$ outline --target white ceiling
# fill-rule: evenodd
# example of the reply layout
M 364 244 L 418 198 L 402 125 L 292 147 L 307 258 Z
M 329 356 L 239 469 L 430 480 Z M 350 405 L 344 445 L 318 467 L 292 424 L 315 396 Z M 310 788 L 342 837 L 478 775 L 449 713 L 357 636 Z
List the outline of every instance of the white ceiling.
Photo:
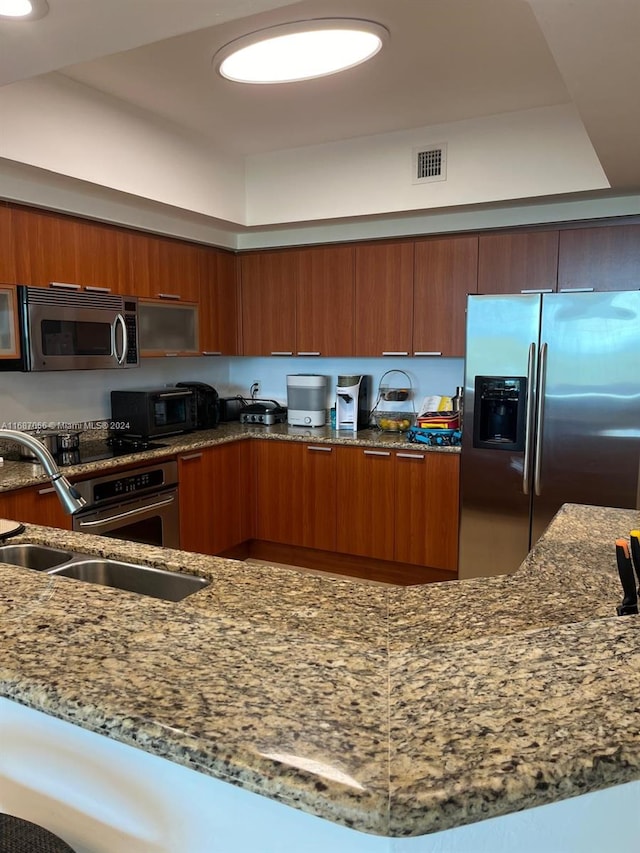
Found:
M 304 0 L 296 3 L 266 0 L 49 0 L 50 12 L 43 20 L 27 23 L 0 21 L 0 83 L 5 85 L 54 71 L 171 123 L 220 150 L 249 155 L 549 106 L 572 104 L 576 108 L 613 189 L 620 191 L 640 189 L 640 50 L 640 0 Z M 293 19 L 336 16 L 366 17 L 384 24 L 392 34 L 387 47 L 370 62 L 343 73 L 314 81 L 273 86 L 248 87 L 218 78 L 211 69 L 212 55 L 224 43 L 253 30 Z

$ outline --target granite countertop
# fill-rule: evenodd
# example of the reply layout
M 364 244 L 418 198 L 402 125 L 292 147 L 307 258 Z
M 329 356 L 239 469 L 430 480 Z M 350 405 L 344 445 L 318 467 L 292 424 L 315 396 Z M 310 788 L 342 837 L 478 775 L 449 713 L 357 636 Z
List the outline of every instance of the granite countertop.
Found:
M 215 429 L 201 430 L 186 434 L 155 439 L 153 443 L 161 443 L 164 447 L 83 464 L 66 466 L 61 470 L 70 479 L 88 477 L 96 472 L 173 456 L 187 452 L 247 438 L 278 440 L 383 448 L 415 451 L 460 454 L 460 447 L 436 447 L 410 442 L 402 435 L 371 429 L 355 432 L 347 430 L 336 430 L 327 426 L 318 428 L 296 427 L 283 424 L 266 427 L 229 422 L 221 424 Z M 39 464 L 26 461 L 15 461 L 5 458 L 0 467 L 0 492 L 46 482 L 48 478 Z M 81 440 L 88 454 L 108 436 L 106 430 L 96 429 L 82 433 Z M 6 444 L 16 456 L 17 444 Z M 0 455 L 6 443 L 0 442 Z
M 434 832 L 640 778 L 640 616 L 615 617 L 621 594 L 615 563 L 614 540 L 640 525 L 639 511 L 565 505 L 520 569 L 514 575 L 402 588 L 377 586 L 267 566 L 259 566 L 30 525 L 15 541 L 40 542 L 192 572 L 208 577 L 212 584 L 180 602 L 171 603 L 0 564 L 0 695 L 340 824 L 379 835 L 408 836 Z

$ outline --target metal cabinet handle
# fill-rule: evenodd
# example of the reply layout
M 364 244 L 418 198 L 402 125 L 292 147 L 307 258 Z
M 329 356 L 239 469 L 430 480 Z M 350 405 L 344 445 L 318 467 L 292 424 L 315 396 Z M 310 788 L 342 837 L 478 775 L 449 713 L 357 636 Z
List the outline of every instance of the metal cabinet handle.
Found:
M 529 348 L 527 374 L 527 398 L 525 418 L 525 443 L 523 469 L 522 491 L 524 495 L 528 495 L 530 490 L 529 475 L 531 463 L 531 445 L 533 429 L 533 399 L 535 372 L 535 367 L 536 347 L 535 343 L 531 343 Z
M 157 297 L 161 299 L 176 300 L 180 300 L 181 298 L 180 294 L 168 293 L 159 293 L 158 292 Z
M 185 461 L 196 460 L 202 458 L 203 454 L 201 451 L 200 453 L 196 453 L 187 455 L 184 455 L 179 457 L 181 461 Z
M 202 351 L 202 355 L 207 356 L 222 356 L 222 351 Z
M 52 487 L 48 488 L 44 489 L 38 490 L 38 494 L 40 495 L 44 495 L 52 493 L 56 492 L 54 491 L 56 490 Z
M 560 287 L 559 292 L 564 293 L 592 292 L 594 292 L 594 287 L 566 287 L 561 289 Z
M 317 357 L 321 356 L 321 353 L 318 351 L 299 351 L 297 354 L 298 356 Z
M 442 356 L 442 352 L 440 351 L 415 351 L 413 355 L 417 357 L 424 356 Z
M 415 453 L 403 453 L 400 452 L 396 453 L 396 458 L 416 460 L 420 461 L 425 459 L 425 454 Z
M 307 446 L 307 450 L 315 452 L 332 452 L 333 448 L 332 447 L 320 446 Z
M 408 351 L 383 351 L 382 354 L 383 357 L 390 356 L 407 356 L 409 355 Z
M 52 281 L 48 283 L 50 287 L 71 290 L 81 290 L 81 285 L 70 283 L 58 282 Z
M 293 355 L 293 351 L 272 351 L 270 356 L 291 356 Z
M 547 356 L 548 346 L 546 342 L 542 344 L 540 351 L 538 377 L 538 398 L 536 432 L 535 461 L 534 470 L 534 488 L 536 496 L 541 495 L 542 439 L 543 441 L 542 430 L 543 424 L 546 378 Z
M 388 457 L 391 455 L 390 451 L 381 451 L 369 450 L 365 450 L 362 452 L 366 455 L 371 456 Z
M 545 294 L 554 292 L 552 288 L 539 288 L 537 289 L 523 289 L 519 292 L 522 294 Z
M 177 357 L 179 353 L 175 352 L 166 352 L 164 353 L 165 357 Z
M 103 293 L 111 293 L 111 288 L 102 286 L 92 286 L 88 285 L 84 287 L 84 290 L 88 292 Z
M 79 521 L 79 527 L 96 527 L 103 526 L 111 522 L 125 518 L 146 513 L 151 510 L 166 506 L 174 502 L 174 496 L 170 498 L 142 507 L 92 521 Z

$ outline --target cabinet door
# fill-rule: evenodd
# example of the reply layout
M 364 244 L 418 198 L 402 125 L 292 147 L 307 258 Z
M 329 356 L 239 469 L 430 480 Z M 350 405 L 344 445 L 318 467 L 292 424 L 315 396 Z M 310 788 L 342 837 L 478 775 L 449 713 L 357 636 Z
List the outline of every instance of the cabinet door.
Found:
M 262 252 L 241 256 L 242 350 L 244 355 L 258 356 L 263 355 L 293 355 L 296 351 L 296 300 L 301 264 L 301 253 L 297 249 L 288 251 Z
M 42 484 L 36 486 L 0 494 L 0 516 L 6 518 L 21 522 L 60 528 L 70 530 L 72 527 L 71 516 L 64 511 L 52 486 Z
M 599 291 L 639 289 L 640 285 L 640 225 L 621 225 L 564 230 L 560 232 L 558 282 L 558 291 L 566 291 L 588 289 Z
M 395 543 L 395 557 L 396 561 L 453 571 L 457 571 L 459 494 L 459 456 L 454 454 L 431 452 L 397 451 L 395 455 L 396 470 L 395 491 L 396 524 Z
M 16 274 L 19 282 L 37 286 L 46 286 L 51 282 L 80 284 L 77 259 L 78 227 L 76 220 L 49 213 L 44 213 L 18 208 L 14 208 L 12 214 L 15 249 Z
M 414 248 L 413 242 L 383 242 L 374 244 L 364 244 L 356 246 L 355 255 L 355 353 L 359 356 L 379 356 L 387 354 L 411 355 L 412 347 Z
M 237 257 L 231 253 L 202 247 L 201 254 L 200 321 L 200 346 L 204 355 L 235 355 L 239 354 L 238 339 L 238 274 Z
M 395 495 L 394 484 L 394 460 L 390 451 L 356 448 L 337 447 L 337 552 L 387 560 L 394 560 Z
M 128 252 L 130 260 L 130 274 L 135 286 L 134 295 L 169 301 L 177 301 L 198 302 L 200 293 L 201 251 L 199 246 L 176 240 L 139 233 L 131 233 L 128 238 Z
M 18 332 L 17 305 L 16 290 L 16 286 L 0 286 L 0 358 L 17 358 L 20 353 L 20 346 Z
M 559 232 L 555 230 L 518 233 L 499 233 L 479 235 L 478 281 L 478 294 L 509 294 L 534 291 L 549 292 L 555 291 L 557 286 Z
M 434 238 L 415 242 L 415 260 L 413 340 L 414 355 L 431 354 L 452 357 L 464 357 L 467 295 L 477 290 L 478 237 L 473 235 L 465 237 Z
M 130 274 L 129 244 L 127 232 L 113 227 L 90 222 L 77 222 L 74 234 L 76 241 L 76 270 L 77 282 L 87 289 L 131 295 L 135 295 L 131 285 Z
M 164 302 L 160 300 L 141 299 L 138 304 L 139 348 L 141 356 L 160 356 L 195 355 L 200 353 L 198 325 L 198 304 Z
M 352 245 L 339 247 L 314 247 L 300 252 L 301 266 L 297 289 L 297 354 L 319 356 L 354 356 L 354 296 L 355 288 L 354 271 L 355 249 Z
M 250 503 L 247 498 L 251 491 L 248 442 L 235 442 L 184 454 L 178 457 L 179 474 L 180 524 L 180 540 L 182 549 L 212 555 L 221 553 L 243 542 L 250 537 Z
M 15 244 L 13 230 L 12 210 L 7 205 L 0 202 L 0 283 L 14 284 L 18 282 L 16 271 L 14 254 L 15 250 Z

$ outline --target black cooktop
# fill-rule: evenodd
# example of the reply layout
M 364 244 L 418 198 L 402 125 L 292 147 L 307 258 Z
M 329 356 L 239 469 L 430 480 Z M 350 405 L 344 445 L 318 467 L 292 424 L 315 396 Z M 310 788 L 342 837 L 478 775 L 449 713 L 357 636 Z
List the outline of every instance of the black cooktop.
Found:
M 133 453 L 140 453 L 168 446 L 168 445 L 135 438 L 109 437 L 104 439 L 81 441 L 78 449 L 62 451 L 53 456 L 59 467 L 75 465 L 110 459 Z M 19 445 L 12 445 L 2 454 L 7 461 L 24 461 L 33 463 L 38 460 L 24 458 L 20 453 Z

